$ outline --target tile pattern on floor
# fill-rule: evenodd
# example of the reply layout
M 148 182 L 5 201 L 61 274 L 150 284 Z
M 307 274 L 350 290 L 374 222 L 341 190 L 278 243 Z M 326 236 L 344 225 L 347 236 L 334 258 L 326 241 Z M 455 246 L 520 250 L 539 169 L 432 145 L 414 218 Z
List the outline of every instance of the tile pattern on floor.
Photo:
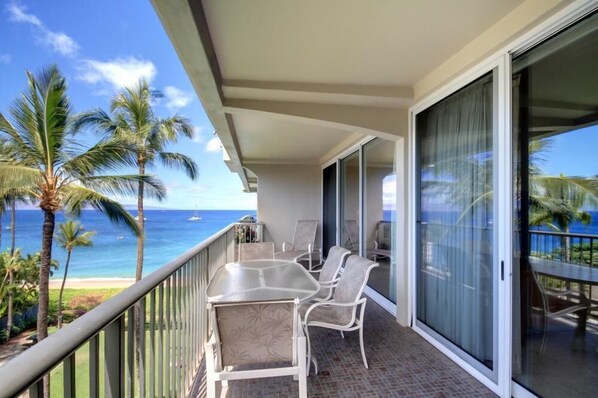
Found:
M 370 369 L 365 369 L 362 362 L 359 346 L 359 336 L 357 331 L 344 334 L 346 338 L 342 339 L 339 332 L 317 328 L 310 328 L 314 356 L 318 357 L 320 371 L 318 375 L 311 374 L 308 378 L 308 396 L 312 398 L 325 397 L 351 398 L 356 397 L 496 397 L 493 393 L 428 343 L 411 329 L 398 325 L 390 314 L 369 299 L 367 304 L 364 339 Z M 245 380 L 229 382 L 228 387 L 220 390 L 222 397 L 285 397 L 298 396 L 298 384 L 289 377 Z M 194 384 L 192 397 L 205 397 L 205 369 L 203 366 Z

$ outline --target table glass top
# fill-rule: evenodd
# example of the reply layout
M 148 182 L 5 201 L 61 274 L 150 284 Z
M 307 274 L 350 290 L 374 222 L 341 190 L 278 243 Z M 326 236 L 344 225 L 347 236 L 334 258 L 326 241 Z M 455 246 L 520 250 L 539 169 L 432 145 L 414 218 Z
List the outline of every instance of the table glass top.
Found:
M 281 260 L 251 260 L 226 264 L 218 269 L 209 284 L 206 293 L 209 303 L 260 301 L 298 298 L 301 302 L 307 300 L 314 296 L 319 290 L 319 284 L 301 265 L 293 262 Z

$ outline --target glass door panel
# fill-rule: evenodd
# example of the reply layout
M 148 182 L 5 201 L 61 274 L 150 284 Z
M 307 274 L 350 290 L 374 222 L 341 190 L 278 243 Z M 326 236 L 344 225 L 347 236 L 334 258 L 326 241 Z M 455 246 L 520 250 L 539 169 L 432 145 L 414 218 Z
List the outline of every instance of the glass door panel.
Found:
M 337 164 L 335 163 L 323 169 L 323 220 L 322 227 L 323 249 L 324 256 L 328 253 L 330 248 L 336 244 L 337 238 L 336 233 L 337 199 L 336 191 L 337 179 Z
M 494 259 L 495 233 L 493 226 L 495 207 L 493 192 L 495 188 L 494 168 L 495 160 L 494 135 L 495 95 L 493 71 L 422 112 L 416 116 L 417 175 L 417 237 L 418 241 L 416 278 L 417 300 L 416 308 L 417 324 L 492 380 L 497 381 L 496 359 L 497 351 L 496 298 L 497 284 Z
M 394 244 L 396 227 L 396 180 L 395 147 L 394 142 L 378 138 L 369 142 L 363 146 L 364 180 L 364 249 L 367 257 L 378 262 L 380 266 L 373 269 L 369 278 L 368 285 L 382 295 L 396 304 L 396 283 L 395 278 L 396 256 Z
M 598 280 L 591 271 L 598 266 L 598 164 L 596 158 L 598 142 L 598 14 L 594 14 L 514 59 L 513 64 L 513 116 L 515 196 L 514 206 L 513 317 L 513 380 L 542 397 L 594 397 L 598 388 Z
M 359 159 L 359 152 L 358 150 L 340 161 L 341 181 L 340 191 L 341 195 L 340 199 L 341 221 L 341 240 L 340 245 L 348 249 L 354 254 L 359 254 L 360 237 L 359 233 L 360 215 L 360 211 L 359 188 L 360 184 Z

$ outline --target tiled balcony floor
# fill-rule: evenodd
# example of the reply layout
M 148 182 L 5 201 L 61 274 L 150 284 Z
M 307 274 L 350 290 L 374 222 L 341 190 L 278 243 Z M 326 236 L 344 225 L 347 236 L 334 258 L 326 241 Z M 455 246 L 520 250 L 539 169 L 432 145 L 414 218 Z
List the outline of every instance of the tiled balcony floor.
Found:
M 409 328 L 399 326 L 390 314 L 369 299 L 367 304 L 364 340 L 370 369 L 365 369 L 362 362 L 359 347 L 359 337 L 357 331 L 345 334 L 346 339 L 341 339 L 339 332 L 316 328 L 310 329 L 314 353 L 318 359 L 321 372 L 317 375 L 311 374 L 308 378 L 308 397 L 320 397 L 496 397 L 493 393 L 456 365 Z M 298 384 L 289 377 L 245 380 L 229 382 L 229 386 L 220 391 L 222 397 L 287 397 L 298 396 Z M 205 396 L 205 373 L 202 369 L 196 382 L 192 396 L 197 397 Z

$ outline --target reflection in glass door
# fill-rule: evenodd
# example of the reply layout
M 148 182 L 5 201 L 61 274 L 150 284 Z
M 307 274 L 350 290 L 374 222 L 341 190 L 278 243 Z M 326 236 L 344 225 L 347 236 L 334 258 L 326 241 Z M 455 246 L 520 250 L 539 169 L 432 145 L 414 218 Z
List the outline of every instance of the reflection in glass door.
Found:
M 513 110 L 515 197 L 513 288 L 513 343 L 512 374 L 515 381 L 543 397 L 595 397 L 598 386 L 598 278 L 598 238 L 598 163 L 596 159 L 598 142 L 598 14 L 594 14 L 523 54 L 513 59 Z
M 336 200 L 337 196 L 336 192 L 337 188 L 337 164 L 335 163 L 323 169 L 323 203 L 322 244 L 324 255 L 327 255 L 331 247 L 336 245 L 337 237 L 336 238 L 337 231 L 336 227 L 337 219 L 337 205 Z
M 394 303 L 396 303 L 396 282 L 395 278 L 396 266 L 395 232 L 396 228 L 396 180 L 395 145 L 392 141 L 376 138 L 363 146 L 363 170 L 364 180 L 363 184 L 364 194 L 364 250 L 367 257 L 378 262 L 379 266 L 373 269 L 368 282 L 369 286 Z
M 416 115 L 417 179 L 417 265 L 416 272 L 417 294 L 416 305 L 417 325 L 446 346 L 492 380 L 497 381 L 497 349 L 496 300 L 497 284 L 494 259 L 495 235 L 493 220 L 496 214 L 493 193 L 495 189 L 494 167 L 495 161 L 494 134 L 495 94 L 493 71 Z
M 341 160 L 340 161 L 341 184 L 340 185 L 340 200 L 341 240 L 340 245 L 348 249 L 354 254 L 359 254 L 360 240 L 359 230 L 360 220 L 360 200 L 359 196 L 360 188 L 360 177 L 359 150 Z

